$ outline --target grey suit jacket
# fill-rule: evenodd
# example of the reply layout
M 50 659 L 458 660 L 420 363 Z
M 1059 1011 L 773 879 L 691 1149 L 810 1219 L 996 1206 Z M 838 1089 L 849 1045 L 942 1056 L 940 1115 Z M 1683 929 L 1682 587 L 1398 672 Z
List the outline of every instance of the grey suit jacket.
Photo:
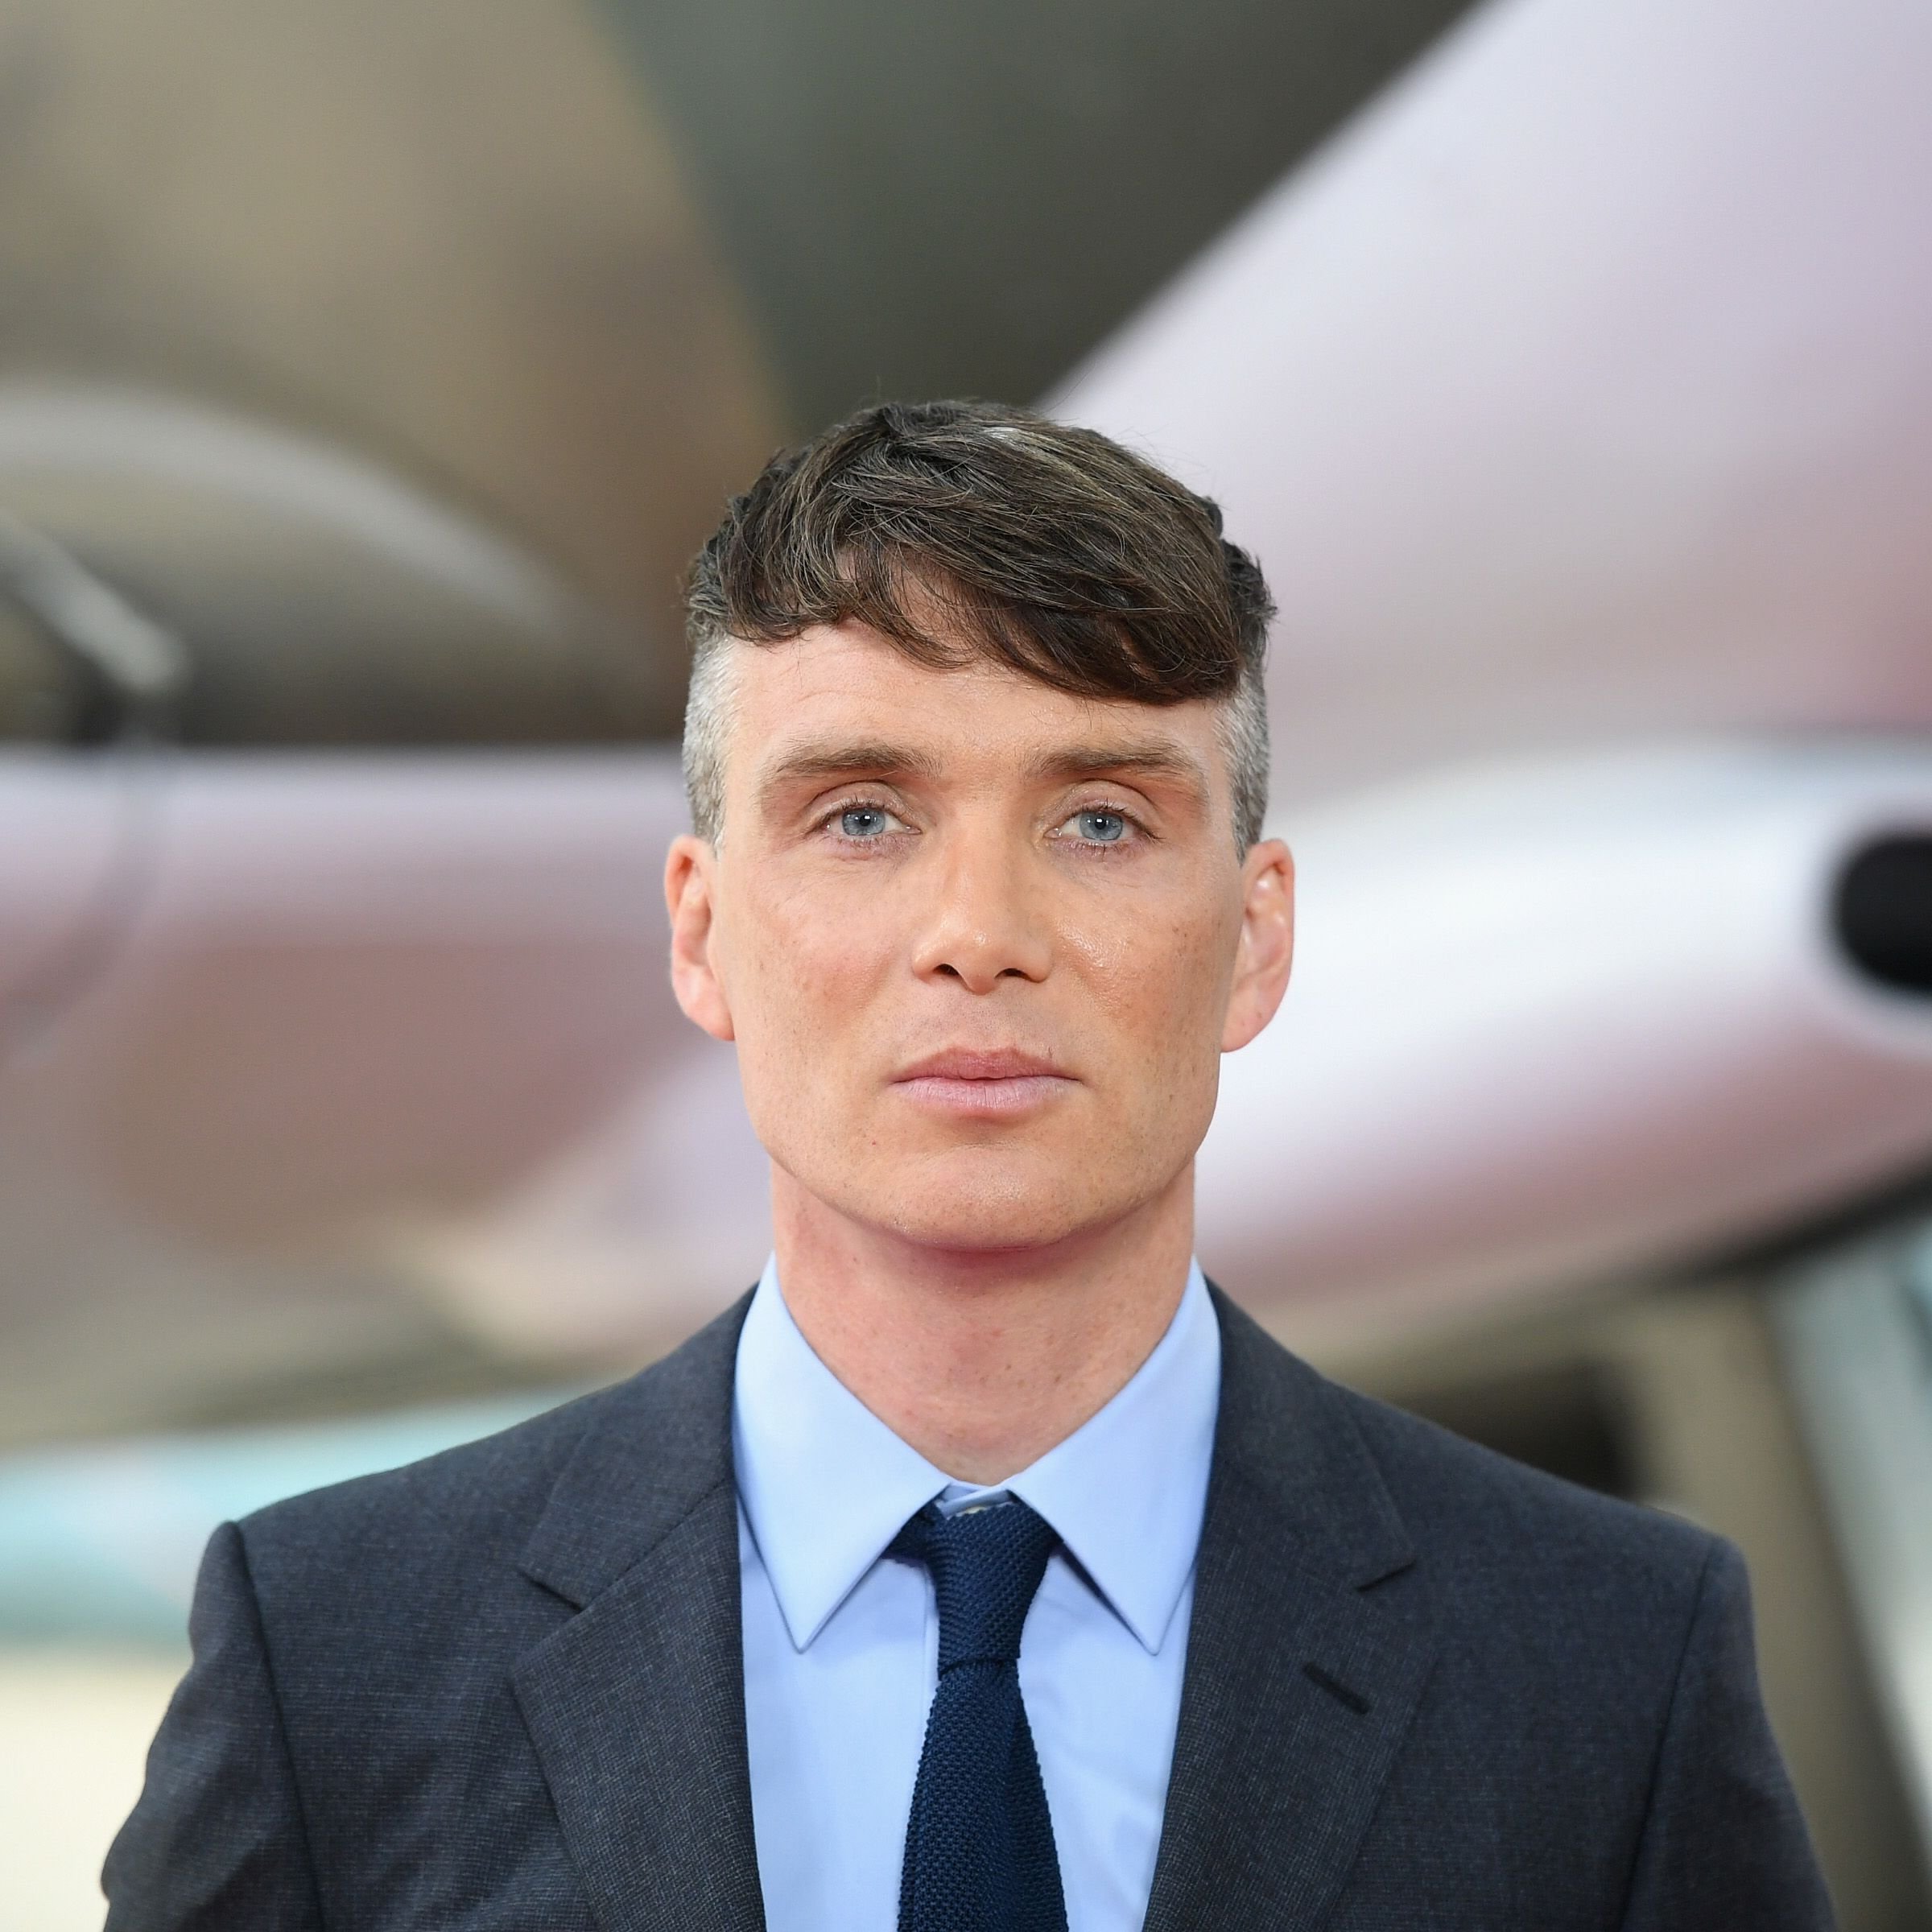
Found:
M 1744 1568 L 1731 1546 L 1683 1523 L 1570 1488 L 1325 1381 L 1216 1294 L 1224 1377 L 1172 1776 L 1147 1925 L 1163 1932 L 1297 1928 L 1304 1932 L 1796 1932 L 1830 1926 L 1830 1909 L 1757 1691 Z M 108 1858 L 109 1932 L 405 1928 L 691 1932 L 762 1926 L 745 1736 L 730 1403 L 741 1302 L 667 1360 L 630 1381 L 498 1435 L 398 1471 L 292 1499 L 216 1533 L 190 1620 L 195 1657 L 154 1743 L 145 1792 Z

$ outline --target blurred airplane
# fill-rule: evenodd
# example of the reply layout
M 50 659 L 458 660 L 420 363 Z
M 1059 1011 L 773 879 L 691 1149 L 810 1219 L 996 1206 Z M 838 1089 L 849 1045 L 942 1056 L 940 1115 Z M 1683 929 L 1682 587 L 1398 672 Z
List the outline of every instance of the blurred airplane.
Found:
M 274 11 L 209 0 L 159 13 L 132 0 L 21 0 L 0 16 L 0 1439 L 492 1385 L 568 1357 L 653 1352 L 749 1279 L 763 1250 L 762 1171 L 722 1055 L 687 1028 L 666 999 L 657 865 L 682 815 L 675 770 L 683 675 L 675 580 L 724 501 L 780 441 L 877 390 L 1037 394 L 1461 10 L 1465 0 L 1392 0 L 1284 14 L 1216 0 L 1185 19 L 1148 1 L 1007 0 L 930 15 L 852 0 L 795 10 L 746 0 L 697 10 L 336 0 Z
M 663 1348 L 750 1279 L 766 1245 L 762 1161 L 737 1108 L 731 1060 L 677 1016 L 665 982 L 658 858 L 681 823 L 672 577 L 722 497 L 796 419 L 857 400 L 865 386 L 836 331 L 773 314 L 752 182 L 722 172 L 704 92 L 729 84 L 729 20 L 671 40 L 654 14 L 341 6 L 276 16 L 212 3 L 198 43 L 125 3 L 23 10 L 2 53 L 24 100 L 0 247 L 24 296 L 0 342 L 0 1414 L 14 1439 L 300 1404 L 303 1389 L 433 1391 Z M 1051 390 L 1051 406 L 1139 442 L 1216 493 L 1278 585 L 1276 824 L 1302 848 L 1303 964 L 1282 1022 L 1227 1069 L 1225 1102 L 1203 1159 L 1203 1252 L 1258 1306 L 1406 1310 L 1666 1269 L 1827 1216 L 1932 1163 L 1932 262 L 1917 245 L 1932 31 L 1912 7 L 1507 2 L 1463 21 Z M 941 86 L 873 10 L 854 5 L 759 68 L 767 187 L 788 206 L 861 185 L 877 213 L 821 214 L 803 310 L 864 295 L 875 366 L 930 388 L 1045 383 L 1112 318 L 1085 307 L 936 336 L 927 281 L 882 264 L 905 218 L 886 176 L 802 178 L 778 143 L 843 102 L 840 49 L 865 46 L 906 85 Z M 1165 275 L 1179 235 L 1297 157 L 1457 11 L 1390 7 L 1258 151 L 1216 152 L 1168 190 L 1133 270 Z M 1013 208 L 1005 242 L 946 225 L 930 251 L 1037 275 L 1044 242 Z M 1026 93 L 965 47 L 981 146 Z M 680 104 L 661 126 L 619 62 L 623 45 Z M 138 99 L 167 167 L 106 139 Z M 1159 35 L 1116 62 L 1144 93 Z M 78 262 L 72 231 L 93 210 L 97 257 Z

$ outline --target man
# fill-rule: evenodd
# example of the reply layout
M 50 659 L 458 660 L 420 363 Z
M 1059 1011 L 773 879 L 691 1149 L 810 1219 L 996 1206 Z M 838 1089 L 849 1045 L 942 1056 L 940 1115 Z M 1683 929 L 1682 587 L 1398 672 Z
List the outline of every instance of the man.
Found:
M 151 1753 L 147 1791 L 109 1857 L 109 1927 L 772 1927 L 772 1932 L 1322 1926 L 1333 1932 L 1820 1928 L 1831 1915 L 1757 1695 L 1742 1564 L 1718 1538 L 1533 1473 L 1323 1381 L 1208 1286 L 1192 1259 L 1192 1160 L 1212 1113 L 1219 1060 L 1265 1026 L 1285 991 L 1292 941 L 1290 855 L 1264 838 L 1265 588 L 1210 505 L 1102 437 L 985 404 L 873 408 L 769 465 L 699 559 L 690 593 L 695 659 L 684 752 L 696 825 L 667 864 L 675 993 L 696 1023 L 737 1045 L 748 1109 L 770 1158 L 775 1252 L 753 1294 L 643 1375 L 482 1443 L 267 1509 L 212 1540 L 193 1609 L 194 1660 Z

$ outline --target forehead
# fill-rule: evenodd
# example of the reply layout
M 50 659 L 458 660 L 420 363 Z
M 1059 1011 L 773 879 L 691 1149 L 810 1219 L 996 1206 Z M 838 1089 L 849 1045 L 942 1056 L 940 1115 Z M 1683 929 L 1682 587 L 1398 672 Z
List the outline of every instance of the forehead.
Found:
M 814 748 L 889 745 L 920 750 L 935 777 L 1012 776 L 1039 766 L 1043 754 L 1062 752 L 1166 753 L 1173 759 L 1177 782 L 1190 775 L 1212 795 L 1226 784 L 1215 704 L 1200 700 L 1162 707 L 1065 693 L 993 662 L 976 658 L 958 669 L 938 669 L 914 662 L 890 642 L 861 625 L 809 629 L 795 639 L 773 645 L 734 646 L 733 752 L 734 783 L 757 785 Z

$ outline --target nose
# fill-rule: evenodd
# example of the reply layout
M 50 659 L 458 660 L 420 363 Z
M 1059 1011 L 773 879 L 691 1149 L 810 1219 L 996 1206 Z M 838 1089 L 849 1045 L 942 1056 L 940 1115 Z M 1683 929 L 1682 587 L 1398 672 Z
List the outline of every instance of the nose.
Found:
M 975 993 L 988 993 L 1008 977 L 1036 982 L 1045 978 L 1051 961 L 1047 930 L 1025 854 L 990 829 L 976 835 L 956 834 L 935 880 L 936 898 L 924 935 L 915 948 L 914 966 L 922 978 L 952 977 Z

